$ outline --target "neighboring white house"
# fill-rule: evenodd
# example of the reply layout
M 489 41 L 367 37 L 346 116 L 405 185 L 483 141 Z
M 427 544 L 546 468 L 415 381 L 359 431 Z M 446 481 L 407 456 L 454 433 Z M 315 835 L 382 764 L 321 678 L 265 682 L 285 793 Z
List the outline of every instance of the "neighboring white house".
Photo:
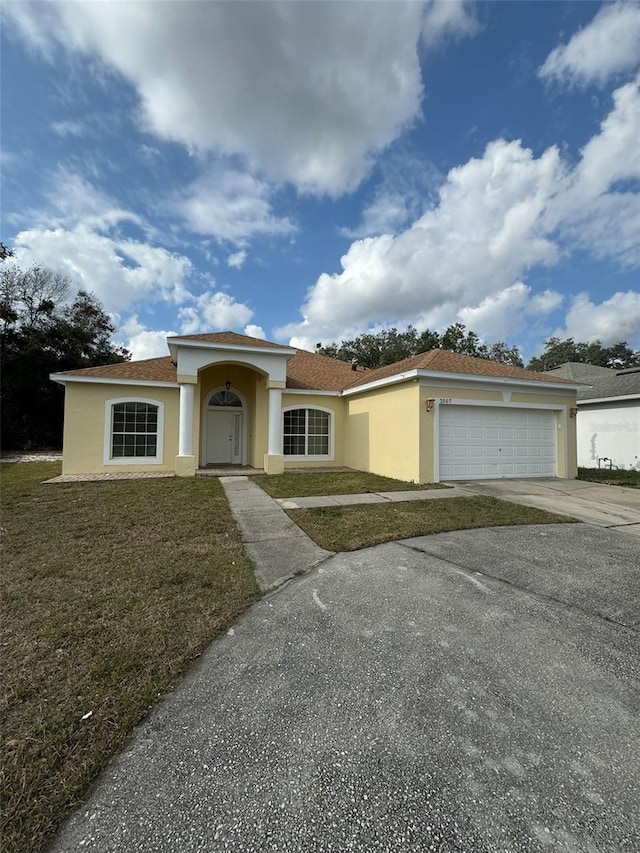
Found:
M 613 467 L 640 470 L 640 366 L 620 370 L 573 362 L 568 362 L 548 372 L 564 378 L 586 383 L 577 393 L 577 458 L 579 467 Z

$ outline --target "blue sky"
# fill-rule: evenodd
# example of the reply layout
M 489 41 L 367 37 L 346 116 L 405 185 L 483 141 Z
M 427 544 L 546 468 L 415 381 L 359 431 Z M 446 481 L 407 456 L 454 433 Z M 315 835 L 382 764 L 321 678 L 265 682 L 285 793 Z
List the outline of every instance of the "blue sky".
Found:
M 390 325 L 441 330 L 459 320 L 489 343 L 503 339 L 533 356 L 550 335 L 640 346 L 640 3 L 550 2 L 283 2 L 162 2 L 80 2 L 2 3 L 2 237 L 23 267 L 36 262 L 58 270 L 98 296 L 117 324 L 117 338 L 139 358 L 166 354 L 165 335 L 231 329 L 308 348 Z

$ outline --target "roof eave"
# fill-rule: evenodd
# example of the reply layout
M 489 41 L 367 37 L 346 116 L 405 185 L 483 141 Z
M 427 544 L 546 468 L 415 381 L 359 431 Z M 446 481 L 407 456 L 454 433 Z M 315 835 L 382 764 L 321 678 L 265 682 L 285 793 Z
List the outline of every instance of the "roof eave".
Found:
M 542 380 L 497 376 L 448 372 L 417 368 L 401 374 L 397 374 L 365 384 L 345 389 L 342 395 L 347 396 L 352 394 L 414 379 L 433 379 L 460 382 L 462 381 L 483 384 L 508 384 L 531 388 L 551 389 L 569 391 L 575 391 L 584 386 L 580 383 L 574 382 L 558 382 L 547 380 Z
M 72 374 L 58 373 L 54 373 L 49 375 L 49 379 L 62 385 L 69 383 L 120 385 L 133 385 L 147 387 L 162 387 L 179 388 L 178 382 L 167 380 L 158 380 L 96 376 L 86 376 L 88 375 L 75 376 Z
M 167 338 L 167 343 L 174 362 L 177 361 L 177 351 L 178 347 L 183 347 L 205 349 L 217 351 L 224 350 L 235 352 L 247 352 L 265 354 L 269 354 L 293 357 L 297 351 L 294 348 L 285 346 L 279 347 L 266 347 L 238 344 L 233 344 L 217 342 L 202 341 L 174 336 Z
M 631 394 L 615 396 L 595 398 L 588 398 L 578 399 L 577 404 L 579 406 L 588 404 L 620 402 L 631 400 L 640 400 L 640 392 L 632 393 Z

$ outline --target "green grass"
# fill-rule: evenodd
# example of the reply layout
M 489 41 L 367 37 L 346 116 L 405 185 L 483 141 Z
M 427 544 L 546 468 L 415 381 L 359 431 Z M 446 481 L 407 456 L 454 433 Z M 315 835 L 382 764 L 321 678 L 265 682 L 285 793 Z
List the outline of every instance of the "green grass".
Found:
M 488 497 L 460 497 L 443 500 L 407 501 L 390 504 L 382 504 L 290 510 L 288 514 L 320 547 L 337 552 L 352 551 L 394 540 L 457 530 L 508 525 L 522 525 L 570 522 L 574 519 Z
M 640 471 L 634 470 L 611 470 L 592 468 L 584 468 L 580 467 L 578 470 L 578 479 L 580 480 L 610 485 L 615 485 L 636 488 L 640 488 Z
M 359 494 L 392 491 L 451 488 L 441 484 L 416 484 L 358 471 L 310 472 L 285 473 L 281 475 L 255 475 L 249 478 L 272 497 L 279 498 L 343 494 Z
M 172 479 L 45 485 L 40 482 L 61 472 L 59 463 L 2 464 L 2 603 L 1 634 L 4 689 L 0 707 L 5 748 L 0 786 L 3 795 L 0 835 L 5 853 L 43 850 L 65 815 L 79 802 L 97 773 L 121 746 L 132 729 L 189 664 L 259 594 L 253 573 L 217 478 Z

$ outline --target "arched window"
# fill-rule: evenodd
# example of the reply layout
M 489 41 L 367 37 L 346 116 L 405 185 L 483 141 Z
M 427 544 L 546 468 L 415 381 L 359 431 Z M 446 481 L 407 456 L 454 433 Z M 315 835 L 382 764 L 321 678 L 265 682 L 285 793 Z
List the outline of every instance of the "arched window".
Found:
M 283 417 L 283 455 L 291 457 L 297 457 L 329 459 L 333 458 L 332 423 L 332 412 L 326 409 L 306 408 L 293 408 L 284 410 Z
M 242 401 L 233 391 L 222 389 L 213 393 L 210 398 L 208 404 L 209 407 L 237 407 L 242 408 Z
M 105 415 L 105 464 L 156 464 L 162 462 L 163 426 L 163 404 L 156 401 L 122 398 L 107 401 Z

